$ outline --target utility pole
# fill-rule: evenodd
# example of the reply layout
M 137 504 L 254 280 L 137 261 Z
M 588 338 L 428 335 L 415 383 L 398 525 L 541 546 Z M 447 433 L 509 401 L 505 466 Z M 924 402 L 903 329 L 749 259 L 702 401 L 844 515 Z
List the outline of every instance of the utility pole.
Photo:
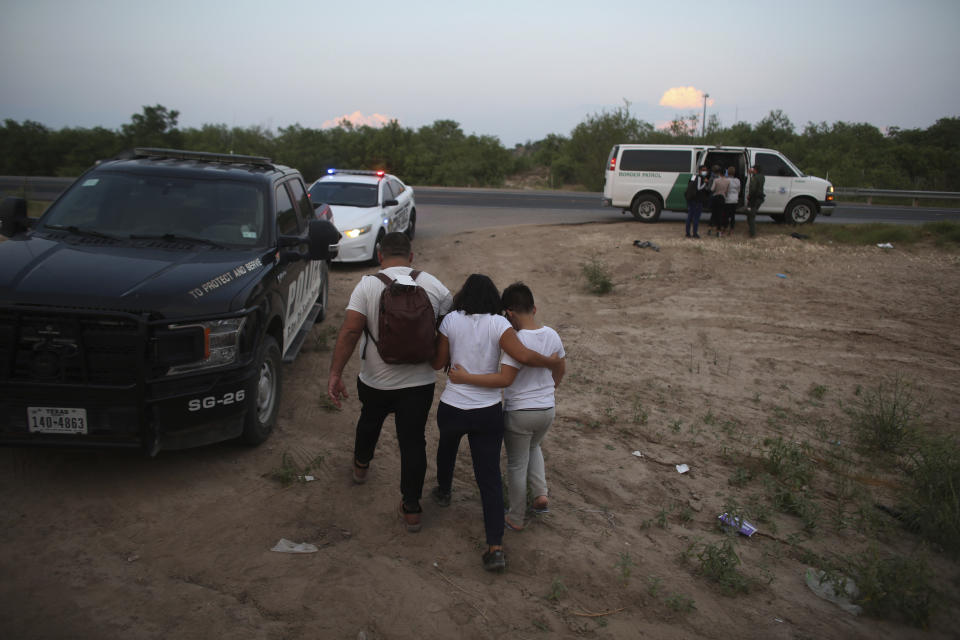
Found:
M 705 137 L 706 113 L 706 102 L 709 97 L 709 93 L 704 93 L 703 100 L 703 114 L 702 127 L 702 131 L 701 138 Z

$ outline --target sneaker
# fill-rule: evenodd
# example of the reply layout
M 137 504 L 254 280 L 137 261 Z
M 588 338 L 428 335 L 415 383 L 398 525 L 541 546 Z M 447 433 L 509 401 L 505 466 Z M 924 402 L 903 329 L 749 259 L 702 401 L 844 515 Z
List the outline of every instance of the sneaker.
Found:
M 445 492 L 438 486 L 431 491 L 431 497 L 438 506 L 443 507 L 449 507 L 451 502 L 451 492 Z
M 502 572 L 505 568 L 505 556 L 503 550 L 489 550 L 484 553 L 482 557 L 483 568 L 488 571 Z
M 354 459 L 352 473 L 353 482 L 357 484 L 362 484 L 366 482 L 370 464 L 361 465 Z
M 418 506 L 416 511 L 408 510 L 405 504 L 401 501 L 399 511 L 400 515 L 405 522 L 407 531 L 411 533 L 419 532 L 422 526 L 421 517 L 422 509 Z
M 702 237 L 698 235 L 700 234 L 694 234 L 693 237 L 697 239 L 699 239 Z

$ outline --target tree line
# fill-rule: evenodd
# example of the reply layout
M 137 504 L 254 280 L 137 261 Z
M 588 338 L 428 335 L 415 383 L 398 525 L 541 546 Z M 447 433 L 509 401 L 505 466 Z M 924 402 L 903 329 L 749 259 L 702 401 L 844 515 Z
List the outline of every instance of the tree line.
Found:
M 623 143 L 695 144 L 767 147 L 781 151 L 806 173 L 828 178 L 838 187 L 960 191 L 960 117 L 944 117 L 926 129 L 880 129 L 868 123 L 808 123 L 799 132 L 786 114 L 777 109 L 755 124 L 740 122 L 725 127 L 714 115 L 703 125 L 698 115 L 678 116 L 663 129 L 632 116 L 627 105 L 586 116 L 567 136 L 554 134 L 507 149 L 495 136 L 465 134 L 457 121 L 439 120 L 417 129 L 403 127 L 395 120 L 380 128 L 345 124 L 329 129 L 312 129 L 296 124 L 273 131 L 259 126 L 229 127 L 223 124 L 206 124 L 199 128 L 178 128 L 179 112 L 160 105 L 146 106 L 117 131 L 100 127 L 51 129 L 37 122 L 6 119 L 0 129 L 0 175 L 51 176 L 78 176 L 94 163 L 138 146 L 162 147 L 263 156 L 299 169 L 310 182 L 331 167 L 385 169 L 411 184 L 445 186 L 500 186 L 508 176 L 534 170 L 549 173 L 551 185 L 571 185 L 599 192 L 603 185 L 603 171 L 612 145 Z

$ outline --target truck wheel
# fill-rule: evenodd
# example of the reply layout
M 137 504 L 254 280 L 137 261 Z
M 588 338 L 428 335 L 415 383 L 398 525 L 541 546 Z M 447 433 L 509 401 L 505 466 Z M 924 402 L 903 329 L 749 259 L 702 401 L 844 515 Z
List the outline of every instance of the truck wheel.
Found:
M 323 321 L 326 317 L 328 305 L 329 287 L 329 267 L 325 260 L 321 267 L 321 291 L 317 298 L 316 303 L 320 305 L 320 311 L 315 320 L 315 324 Z
M 242 437 L 243 442 L 252 445 L 259 445 L 268 438 L 274 426 L 279 408 L 281 385 L 281 353 L 276 341 L 271 335 L 266 335 L 260 353 L 257 382 L 254 391 L 247 399 L 247 410 Z
M 812 223 L 817 215 L 816 206 L 811 200 L 804 198 L 800 198 L 791 202 L 787 207 L 785 211 L 785 222 L 796 225 Z
M 661 204 L 657 197 L 650 195 L 642 195 L 634 200 L 632 208 L 632 213 L 635 219 L 644 222 L 655 222 L 659 219 L 661 211 Z
M 372 255 L 370 261 L 373 266 L 379 266 L 380 264 L 379 256 L 378 255 L 381 243 L 385 234 L 386 233 L 381 228 L 376 239 L 373 249 Z

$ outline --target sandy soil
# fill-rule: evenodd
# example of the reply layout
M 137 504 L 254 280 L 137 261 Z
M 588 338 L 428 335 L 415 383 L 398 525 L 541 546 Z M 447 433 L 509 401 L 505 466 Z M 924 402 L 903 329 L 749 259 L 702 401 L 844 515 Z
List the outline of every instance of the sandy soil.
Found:
M 464 442 L 451 507 L 442 510 L 425 499 L 423 531 L 408 535 L 397 516 L 399 473 L 396 440 L 388 420 L 367 485 L 352 484 L 349 469 L 358 403 L 353 396 L 339 413 L 323 401 L 331 346 L 351 287 L 368 268 L 335 268 L 332 277 L 331 313 L 295 363 L 285 369 L 284 397 L 277 432 L 256 450 L 227 444 L 186 452 L 165 452 L 153 460 L 118 452 L 0 450 L 0 638 L 514 638 L 904 638 L 955 638 L 960 570 L 946 557 L 927 551 L 945 602 L 928 631 L 850 614 L 813 594 L 804 583 L 803 549 L 828 558 L 858 552 L 877 539 L 882 551 L 912 555 L 920 544 L 871 504 L 890 504 L 902 477 L 862 456 L 852 445 L 847 413 L 862 391 L 898 374 L 914 382 L 929 402 L 928 428 L 955 431 L 960 405 L 955 389 L 960 379 L 960 256 L 942 251 L 831 247 L 800 242 L 773 228 L 754 243 L 739 237 L 690 241 L 678 237 L 678 225 L 607 224 L 513 227 L 467 233 L 415 243 L 418 266 L 439 276 L 454 291 L 471 272 L 487 272 L 500 287 L 520 278 L 533 288 L 542 321 L 560 331 L 568 353 L 568 375 L 558 392 L 558 417 L 544 445 L 552 510 L 505 540 L 509 570 L 503 575 L 485 574 L 480 565 L 483 536 L 480 504 Z M 811 488 L 824 513 L 814 535 L 804 533 L 799 518 L 772 510 L 754 537 L 735 539 L 742 572 L 756 582 L 750 594 L 729 597 L 699 573 L 698 551 L 725 539 L 715 520 L 727 504 L 768 504 L 761 479 L 731 485 L 738 472 L 762 472 L 769 436 L 809 443 L 817 470 Z M 588 292 L 580 265 L 594 256 L 608 264 L 615 287 L 603 297 Z M 273 477 L 284 457 L 317 479 L 284 487 Z M 297 555 L 270 552 L 280 538 L 317 545 L 318 553 Z M 434 479 L 436 422 L 428 424 L 428 488 Z M 854 500 L 841 500 L 843 480 L 860 486 L 861 520 Z M 634 239 L 653 240 L 661 251 L 631 246 Z M 357 355 L 345 373 L 356 376 Z

